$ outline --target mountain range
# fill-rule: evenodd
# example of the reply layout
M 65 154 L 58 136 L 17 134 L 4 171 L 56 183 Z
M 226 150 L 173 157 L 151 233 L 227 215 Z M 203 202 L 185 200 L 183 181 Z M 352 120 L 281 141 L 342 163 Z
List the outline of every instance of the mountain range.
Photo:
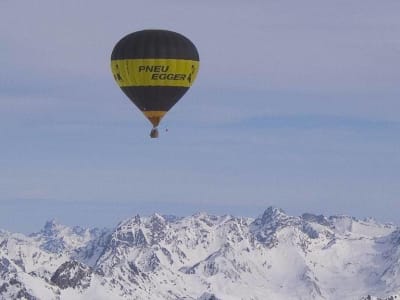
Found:
M 54 300 L 59 299 L 152 299 L 232 300 L 297 299 L 350 299 L 363 300 L 382 299 L 389 300 L 400 299 L 400 228 L 392 224 L 384 224 L 370 218 L 362 220 L 348 216 L 338 215 L 329 217 L 306 213 L 300 216 L 290 216 L 281 209 L 270 207 L 255 218 L 227 215 L 219 216 L 201 213 L 185 217 L 155 214 L 144 217 L 138 215 L 122 221 L 114 228 L 97 228 L 67 227 L 53 220 L 47 222 L 41 231 L 27 235 L 0 230 L 0 299 Z

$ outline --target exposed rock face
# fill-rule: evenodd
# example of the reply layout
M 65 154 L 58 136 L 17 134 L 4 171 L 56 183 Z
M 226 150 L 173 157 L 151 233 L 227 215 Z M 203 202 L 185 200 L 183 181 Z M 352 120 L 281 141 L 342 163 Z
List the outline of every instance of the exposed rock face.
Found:
M 222 300 L 218 298 L 213 294 L 207 293 L 203 293 L 198 299 L 199 300 Z
M 58 286 L 58 287 L 62 289 L 73 288 L 80 288 L 84 289 L 89 287 L 92 273 L 91 269 L 87 266 L 86 266 L 79 262 L 75 261 L 67 261 L 60 266 L 55 272 L 51 278 L 51 282 Z

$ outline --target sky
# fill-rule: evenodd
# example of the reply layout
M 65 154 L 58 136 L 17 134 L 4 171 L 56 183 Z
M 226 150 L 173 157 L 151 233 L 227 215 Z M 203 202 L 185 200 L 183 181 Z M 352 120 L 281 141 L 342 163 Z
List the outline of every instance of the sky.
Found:
M 210 213 L 257 217 L 269 206 L 281 207 L 290 215 L 300 215 L 305 212 L 328 215 L 345 214 L 359 218 L 373 217 L 380 221 L 400 224 L 400 120 L 400 4 L 398 0 L 271 1 L 251 0 L 188 1 L 176 0 L 119 1 L 85 0 L 24 2 L 12 0 L 0 0 L 0 228 L 12 231 L 31 232 L 40 230 L 46 220 L 54 218 L 67 225 L 109 227 L 136 214 L 149 215 L 155 212 L 182 216 L 202 211 Z M 110 54 L 117 41 L 128 33 L 149 28 L 174 30 L 186 36 L 197 46 L 200 56 L 200 70 L 194 85 L 162 121 L 159 139 L 149 139 L 150 124 L 117 86 L 110 71 Z

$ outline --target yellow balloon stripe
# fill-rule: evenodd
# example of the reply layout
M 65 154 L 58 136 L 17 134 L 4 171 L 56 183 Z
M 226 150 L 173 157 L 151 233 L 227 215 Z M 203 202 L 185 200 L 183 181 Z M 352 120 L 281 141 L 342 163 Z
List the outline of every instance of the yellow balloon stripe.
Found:
M 139 86 L 161 86 L 184 87 L 190 87 L 196 78 L 199 67 L 199 61 L 178 59 L 123 59 L 119 60 L 111 60 L 111 66 L 112 72 L 116 81 L 120 87 Z

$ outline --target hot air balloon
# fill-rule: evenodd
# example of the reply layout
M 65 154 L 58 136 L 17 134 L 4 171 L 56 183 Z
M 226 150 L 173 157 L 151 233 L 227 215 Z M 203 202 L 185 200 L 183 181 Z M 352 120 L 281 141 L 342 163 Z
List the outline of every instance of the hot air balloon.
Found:
M 158 132 L 157 127 L 164 116 L 179 100 L 187 91 L 194 81 L 198 72 L 199 66 L 199 55 L 197 50 L 193 43 L 186 37 L 178 33 L 166 30 L 155 30 L 151 29 L 134 32 L 123 37 L 115 46 L 112 52 L 111 59 L 111 69 L 115 80 L 119 86 L 126 95 L 143 113 L 152 124 L 153 128 L 150 135 L 153 138 L 158 136 Z

